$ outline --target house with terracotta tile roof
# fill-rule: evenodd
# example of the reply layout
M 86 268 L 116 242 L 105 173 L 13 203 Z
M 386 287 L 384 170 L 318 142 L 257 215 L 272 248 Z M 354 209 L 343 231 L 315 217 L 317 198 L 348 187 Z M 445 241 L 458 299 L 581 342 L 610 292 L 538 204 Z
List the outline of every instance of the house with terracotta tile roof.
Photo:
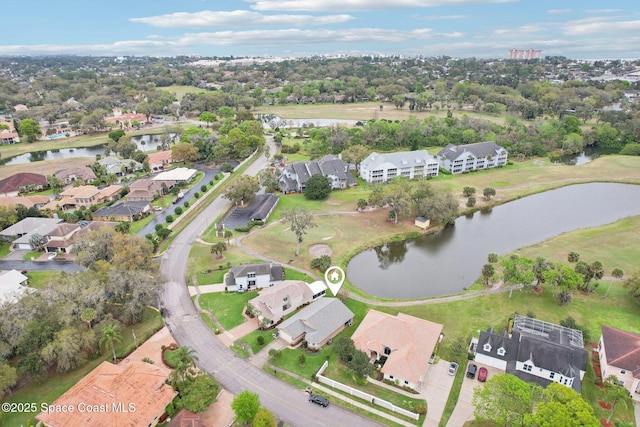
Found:
M 22 190 L 35 191 L 41 190 L 48 185 L 46 176 L 37 173 L 21 172 L 10 176 L 0 181 L 0 196 L 18 196 Z
M 5 145 L 19 143 L 20 141 L 19 134 L 16 132 L 12 132 L 8 130 L 4 130 L 0 131 L 0 145 Z
M 96 176 L 92 169 L 86 166 L 77 167 L 59 170 L 54 175 L 58 178 L 65 184 L 70 184 L 77 180 L 79 180 L 85 183 L 95 180 Z
M 49 196 L 8 196 L 6 197 L 0 197 L 0 206 L 14 207 L 20 204 L 28 208 L 34 207 L 39 208 L 47 204 L 50 200 Z
M 266 326 L 270 326 L 280 321 L 287 315 L 293 312 L 303 306 L 326 294 L 326 286 L 321 282 L 317 282 L 325 289 L 318 288 L 318 285 L 314 288 L 309 284 L 303 281 L 297 280 L 285 280 L 270 287 L 262 289 L 257 297 L 248 301 L 249 306 L 252 307 L 260 322 Z
M 375 363 L 382 365 L 381 371 L 386 379 L 417 390 L 424 379 L 430 358 L 441 336 L 443 325 L 401 313 L 396 316 L 374 310 L 370 310 L 352 336 L 355 347 L 369 355 Z
M 640 334 L 622 330 L 603 325 L 601 327 L 602 334 L 598 344 L 598 350 L 601 368 L 602 377 L 603 379 L 611 375 L 615 375 L 620 384 L 627 388 L 636 402 L 640 402 Z
M 148 154 L 147 160 L 151 169 L 155 171 L 158 170 L 162 170 L 173 162 L 172 155 L 172 150 L 163 150 L 165 151 L 160 151 Z
M 51 408 L 62 407 L 73 408 L 73 411 L 42 411 L 35 417 L 47 427 L 124 427 L 155 426 L 163 415 L 168 404 L 172 402 L 177 394 L 170 385 L 166 384 L 169 372 L 162 367 L 143 362 L 134 362 L 116 365 L 105 361 L 83 378 L 60 397 L 47 406 Z
M 135 112 L 129 113 L 123 113 L 121 108 L 112 108 L 113 115 L 109 117 L 104 118 L 105 122 L 114 123 L 122 129 L 129 129 L 133 127 L 136 121 L 140 125 L 148 124 L 147 116 L 144 114 L 140 114 Z

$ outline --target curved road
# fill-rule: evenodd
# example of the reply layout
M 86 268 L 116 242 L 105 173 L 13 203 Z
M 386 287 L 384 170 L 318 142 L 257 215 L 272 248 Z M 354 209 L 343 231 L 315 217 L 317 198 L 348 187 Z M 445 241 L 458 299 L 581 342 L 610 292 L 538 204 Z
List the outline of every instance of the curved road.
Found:
M 215 218 L 226 208 L 228 201 L 218 197 L 176 237 L 165 254 L 161 257 L 161 270 L 166 276 L 168 280 L 163 290 L 161 304 L 164 319 L 177 344 L 189 346 L 195 350 L 199 359 L 198 367 L 214 375 L 220 384 L 226 389 L 235 394 L 247 389 L 259 394 L 261 403 L 288 425 L 309 427 L 340 426 L 348 426 L 352 427 L 377 425 L 376 422 L 333 405 L 325 408 L 308 403 L 308 396 L 305 392 L 277 379 L 272 375 L 251 365 L 221 343 L 200 317 L 186 288 L 186 266 L 191 245 L 208 225 L 207 218 Z M 247 170 L 245 174 L 254 175 L 266 166 L 266 159 L 261 155 Z

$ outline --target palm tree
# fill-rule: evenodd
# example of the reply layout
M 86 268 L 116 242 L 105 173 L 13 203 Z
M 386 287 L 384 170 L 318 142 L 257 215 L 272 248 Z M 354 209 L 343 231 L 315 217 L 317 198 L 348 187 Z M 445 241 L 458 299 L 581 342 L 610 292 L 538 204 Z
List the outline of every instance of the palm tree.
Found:
M 608 390 L 604 400 L 612 404 L 611 410 L 607 419 L 607 424 L 609 423 L 618 404 L 622 404 L 626 409 L 629 404 L 633 402 L 630 392 L 622 385 L 620 385 L 616 376 L 610 375 L 605 380 L 605 386 Z
M 90 329 L 92 328 L 92 324 L 91 326 L 92 321 L 96 318 L 97 314 L 96 310 L 92 308 L 87 308 L 81 313 L 80 317 L 83 322 L 87 323 Z
M 195 350 L 187 346 L 182 346 L 176 349 L 174 354 L 176 359 L 175 368 L 171 375 L 171 381 L 175 389 L 178 391 L 182 390 L 187 378 L 198 359 L 195 353 Z
M 115 349 L 115 343 L 121 343 L 122 339 L 118 328 L 115 324 L 111 324 L 104 327 L 102 331 L 102 335 L 99 341 L 99 346 L 101 349 L 109 343 L 112 350 L 114 363 L 117 359 Z

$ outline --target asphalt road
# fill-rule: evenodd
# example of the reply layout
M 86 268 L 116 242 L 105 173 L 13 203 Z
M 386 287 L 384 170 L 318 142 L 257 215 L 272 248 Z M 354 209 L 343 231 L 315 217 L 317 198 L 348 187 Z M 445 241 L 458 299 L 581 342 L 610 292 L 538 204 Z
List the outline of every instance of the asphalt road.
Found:
M 14 269 L 18 271 L 39 271 L 50 270 L 63 271 L 69 273 L 73 273 L 85 270 L 85 268 L 72 261 L 31 261 L 9 260 L 0 260 L 0 270 L 10 270 Z
M 308 396 L 305 392 L 277 379 L 272 375 L 251 365 L 221 343 L 200 317 L 192 301 L 185 284 L 186 268 L 190 246 L 206 227 L 208 218 L 215 218 L 227 208 L 228 201 L 218 197 L 176 237 L 161 260 L 161 269 L 169 281 L 164 287 L 161 304 L 163 316 L 166 324 L 178 344 L 188 346 L 195 350 L 199 359 L 198 367 L 212 374 L 225 389 L 235 394 L 247 389 L 259 394 L 261 403 L 276 415 L 279 419 L 292 426 L 318 427 L 331 426 L 348 426 L 352 427 L 378 425 L 376 422 L 333 405 L 323 408 L 308 402 Z M 266 166 L 266 159 L 262 156 L 247 169 L 246 174 L 255 175 Z
M 155 218 L 142 228 L 138 233 L 138 235 L 143 237 L 148 234 L 153 234 L 155 231 L 155 224 L 166 224 L 166 216 L 169 214 L 174 214 L 175 207 L 180 206 L 184 208 L 184 202 L 188 201 L 192 202 L 195 198 L 194 195 L 196 191 L 202 193 L 200 190 L 201 185 L 206 184 L 213 180 L 216 175 L 221 171 L 217 168 L 208 168 L 202 165 L 195 165 L 194 168 L 205 173 L 204 177 L 192 188 L 187 191 L 183 199 L 177 204 L 171 204 L 162 211 L 160 212 L 154 212 Z

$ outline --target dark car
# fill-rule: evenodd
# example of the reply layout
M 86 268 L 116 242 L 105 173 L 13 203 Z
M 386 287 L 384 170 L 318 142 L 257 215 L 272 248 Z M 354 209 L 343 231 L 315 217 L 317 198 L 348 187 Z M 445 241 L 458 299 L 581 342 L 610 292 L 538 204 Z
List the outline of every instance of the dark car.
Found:
M 321 396 L 313 394 L 309 394 L 309 402 L 317 404 L 321 406 L 326 407 L 329 405 L 329 401 L 325 398 Z
M 469 378 L 474 379 L 477 371 L 477 365 L 474 364 L 470 364 L 468 367 L 466 375 Z
M 479 369 L 478 376 L 478 381 L 483 382 L 485 382 L 487 378 L 488 372 L 486 368 L 482 367 Z

